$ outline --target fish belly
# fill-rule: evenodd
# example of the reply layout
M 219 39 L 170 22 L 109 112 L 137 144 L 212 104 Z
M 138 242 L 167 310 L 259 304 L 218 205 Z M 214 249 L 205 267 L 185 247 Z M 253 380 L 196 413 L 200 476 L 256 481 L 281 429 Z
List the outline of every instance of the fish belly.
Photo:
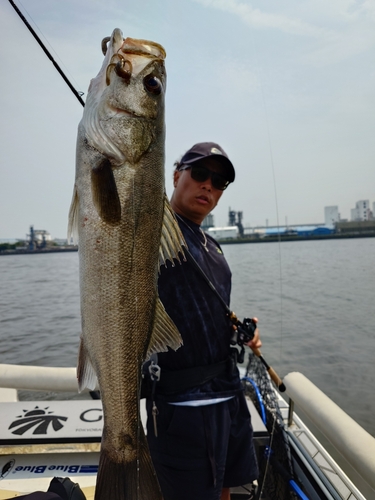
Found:
M 140 420 L 139 403 L 141 366 L 145 359 L 154 322 L 157 293 L 158 258 L 163 211 L 163 193 L 147 193 L 144 188 L 144 178 L 122 179 L 118 175 L 117 184 L 127 186 L 127 190 L 121 195 L 122 217 L 119 226 L 110 227 L 93 214 L 91 218 L 89 209 L 83 217 L 80 238 L 80 264 L 82 327 L 82 338 L 83 364 L 91 364 L 98 378 L 104 413 L 104 427 L 95 500 L 114 499 L 159 499 L 161 495 Z

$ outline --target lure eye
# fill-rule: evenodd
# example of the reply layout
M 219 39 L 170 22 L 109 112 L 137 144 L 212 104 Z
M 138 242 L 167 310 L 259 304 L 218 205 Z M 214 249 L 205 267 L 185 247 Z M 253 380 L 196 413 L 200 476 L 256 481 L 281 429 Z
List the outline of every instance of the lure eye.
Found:
M 143 81 L 145 89 L 150 93 L 154 95 L 160 95 L 160 94 L 162 90 L 162 85 L 160 80 L 156 77 L 152 75 L 147 75 L 144 79 Z

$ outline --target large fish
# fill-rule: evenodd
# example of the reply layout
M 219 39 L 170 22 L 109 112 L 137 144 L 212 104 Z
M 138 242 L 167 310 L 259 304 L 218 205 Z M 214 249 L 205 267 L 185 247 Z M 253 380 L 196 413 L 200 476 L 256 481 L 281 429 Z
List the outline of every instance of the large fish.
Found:
M 79 250 L 82 332 L 77 372 L 80 387 L 94 388 L 97 376 L 103 402 L 104 424 L 95 500 L 157 500 L 162 498 L 140 419 L 139 402 L 141 379 L 141 366 L 151 353 L 166 350 L 168 346 L 176 350 L 181 344 L 181 337 L 176 327 L 164 310 L 157 293 L 158 267 L 167 259 L 177 258 L 184 242 L 165 193 L 164 180 L 164 144 L 165 140 L 164 103 L 166 76 L 164 64 L 165 51 L 159 44 L 143 40 L 124 39 L 121 30 L 115 29 L 111 37 L 103 41 L 105 59 L 98 76 L 91 81 L 83 116 L 78 131 L 75 187 L 69 217 L 69 234 L 78 233 Z

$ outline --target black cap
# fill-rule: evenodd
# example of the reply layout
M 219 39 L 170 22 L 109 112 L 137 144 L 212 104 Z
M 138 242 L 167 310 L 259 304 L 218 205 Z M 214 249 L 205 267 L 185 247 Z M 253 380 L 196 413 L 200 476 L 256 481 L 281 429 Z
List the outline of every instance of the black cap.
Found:
M 233 182 L 235 178 L 235 171 L 232 163 L 223 149 L 218 144 L 211 142 L 201 142 L 203 143 L 198 143 L 191 147 L 183 156 L 180 161 L 180 164 L 190 164 L 205 158 L 212 157 L 219 160 L 223 165 L 226 169 L 227 173 L 227 179 L 229 182 Z

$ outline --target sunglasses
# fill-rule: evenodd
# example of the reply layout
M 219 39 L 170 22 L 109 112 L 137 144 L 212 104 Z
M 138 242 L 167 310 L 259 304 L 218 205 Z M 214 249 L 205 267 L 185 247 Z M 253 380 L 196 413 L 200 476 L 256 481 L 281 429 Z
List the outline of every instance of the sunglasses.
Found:
M 195 163 L 191 165 L 185 165 L 177 170 L 180 171 L 191 169 L 191 178 L 198 182 L 204 182 L 211 178 L 212 186 L 216 189 L 223 191 L 227 188 L 230 183 L 225 177 L 217 173 L 210 170 L 201 164 Z

